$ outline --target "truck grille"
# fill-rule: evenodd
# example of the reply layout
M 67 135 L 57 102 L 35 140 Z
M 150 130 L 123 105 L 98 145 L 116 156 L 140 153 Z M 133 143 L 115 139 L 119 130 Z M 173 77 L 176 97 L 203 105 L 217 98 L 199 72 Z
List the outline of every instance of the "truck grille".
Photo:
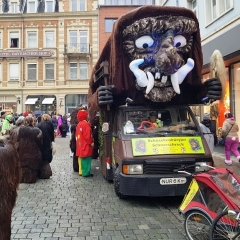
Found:
M 154 161 L 148 160 L 144 161 L 143 168 L 143 173 L 146 174 L 173 174 L 175 169 L 178 169 L 189 166 L 186 170 L 186 171 L 190 173 L 194 173 L 195 172 L 195 168 L 194 163 L 195 165 L 195 160 L 193 159 L 175 159 L 177 160 L 169 159 L 165 159 L 163 160 L 152 160 Z

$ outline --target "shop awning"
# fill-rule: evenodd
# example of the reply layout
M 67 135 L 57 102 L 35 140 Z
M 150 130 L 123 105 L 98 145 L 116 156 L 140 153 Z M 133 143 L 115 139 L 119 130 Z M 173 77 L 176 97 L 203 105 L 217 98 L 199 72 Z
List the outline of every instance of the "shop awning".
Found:
M 39 98 L 28 98 L 25 102 L 25 104 L 30 104 L 28 105 L 35 104 L 38 99 Z
M 54 102 L 55 98 L 44 98 L 44 101 L 43 99 L 42 104 L 53 104 L 53 100 Z

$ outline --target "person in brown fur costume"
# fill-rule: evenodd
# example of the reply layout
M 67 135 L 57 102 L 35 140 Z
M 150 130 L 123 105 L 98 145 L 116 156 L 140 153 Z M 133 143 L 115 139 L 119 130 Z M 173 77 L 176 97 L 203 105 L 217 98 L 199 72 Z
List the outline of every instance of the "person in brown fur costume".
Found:
M 16 201 L 17 195 L 17 191 L 19 183 L 19 160 L 18 155 L 15 144 L 13 138 L 14 138 L 13 133 L 10 132 L 10 136 L 6 137 L 4 140 L 0 140 L 1 141 L 0 154 L 0 191 L 1 195 L 0 200 L 0 240 L 10 240 L 11 234 L 11 219 L 12 211 Z
M 18 137 L 19 145 L 18 151 L 19 155 L 20 163 L 21 175 L 20 182 L 23 183 L 36 183 L 39 168 L 42 161 L 42 156 L 41 152 L 42 144 L 42 133 L 40 129 L 36 127 L 34 127 L 34 118 L 29 116 L 25 118 L 24 122 L 24 126 L 19 127 Z

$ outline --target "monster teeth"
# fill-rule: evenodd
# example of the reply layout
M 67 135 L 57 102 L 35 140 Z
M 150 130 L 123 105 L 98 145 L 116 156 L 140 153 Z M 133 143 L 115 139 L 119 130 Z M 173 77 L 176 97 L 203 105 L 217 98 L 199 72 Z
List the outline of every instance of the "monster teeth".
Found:
M 158 71 L 155 75 L 155 79 L 160 79 L 160 73 Z
M 141 87 L 146 87 L 148 84 L 148 80 L 146 75 L 145 72 L 138 68 L 138 66 L 144 62 L 144 59 L 137 59 L 133 61 L 129 64 L 129 67 L 131 71 L 132 71 L 136 78 L 137 84 Z
M 164 83 L 168 82 L 167 81 L 167 76 L 162 76 L 161 82 Z
M 178 72 L 177 72 L 171 75 L 171 81 L 174 91 L 178 94 L 180 94 L 180 90 L 178 80 Z
M 153 75 L 149 72 L 147 72 L 148 80 L 148 84 L 146 90 L 146 94 L 148 94 L 152 89 L 154 85 L 154 79 Z

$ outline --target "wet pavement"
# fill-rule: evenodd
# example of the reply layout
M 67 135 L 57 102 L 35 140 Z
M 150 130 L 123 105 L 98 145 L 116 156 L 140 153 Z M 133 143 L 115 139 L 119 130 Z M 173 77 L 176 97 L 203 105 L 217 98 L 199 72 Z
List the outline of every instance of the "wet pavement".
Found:
M 102 177 L 99 160 L 92 160 L 92 173 L 95 175 L 91 178 L 84 178 L 80 176 L 72 170 L 72 159 L 69 155 L 69 138 L 64 138 L 56 137 L 56 143 L 57 151 L 51 164 L 53 175 L 49 180 L 39 180 L 34 184 L 20 184 L 17 201 L 12 217 L 12 239 L 65 240 L 108 240 L 137 239 L 141 240 L 156 239 L 168 239 L 177 240 L 186 239 L 183 226 L 183 219 L 178 213 L 178 208 L 183 197 L 153 198 L 136 197 L 125 200 L 121 200 L 116 196 L 112 183 L 108 182 Z M 216 166 L 225 167 L 224 160 L 224 155 L 219 148 L 218 152 L 213 153 Z M 233 165 L 229 167 L 238 173 L 240 172 L 240 164 L 234 159 Z

